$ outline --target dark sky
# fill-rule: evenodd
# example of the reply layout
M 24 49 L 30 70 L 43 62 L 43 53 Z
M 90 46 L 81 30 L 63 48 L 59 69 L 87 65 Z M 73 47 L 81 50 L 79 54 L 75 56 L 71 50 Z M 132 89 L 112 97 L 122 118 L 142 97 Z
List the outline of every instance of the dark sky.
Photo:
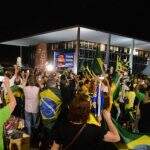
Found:
M 61 27 L 79 24 L 104 30 L 125 35 L 136 37 L 140 39 L 150 40 L 150 6 L 147 2 L 143 1 L 137 2 L 139 1 L 115 0 L 83 0 L 69 1 L 69 2 L 62 0 L 53 0 L 45 1 L 47 0 L 38 1 L 40 0 L 32 1 L 25 1 L 21 0 L 17 3 L 13 0 L 8 1 L 4 1 L 6 2 L 0 6 L 0 41 L 4 41 L 7 40 L 37 33 Z

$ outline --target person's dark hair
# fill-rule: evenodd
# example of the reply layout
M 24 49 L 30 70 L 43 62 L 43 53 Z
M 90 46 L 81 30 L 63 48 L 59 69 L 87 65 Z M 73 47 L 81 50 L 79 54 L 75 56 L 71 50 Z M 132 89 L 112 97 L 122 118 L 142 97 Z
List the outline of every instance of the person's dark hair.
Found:
M 48 79 L 45 85 L 45 88 L 50 88 L 51 86 L 51 81 L 52 80 Z
M 21 83 L 21 78 L 15 78 L 14 83 L 16 85 L 20 85 Z
M 84 83 L 85 84 L 89 84 L 90 82 L 89 78 L 88 80 L 87 78 Z
M 82 87 L 84 84 L 82 80 L 80 81 L 79 82 L 79 87 Z
M 79 122 L 86 123 L 89 117 L 90 109 L 90 101 L 88 101 L 88 95 L 80 94 L 78 94 L 70 105 L 69 108 L 68 118 L 70 121 Z
M 46 88 L 50 88 L 52 86 L 56 85 L 56 80 L 54 79 L 55 75 L 56 74 L 51 74 L 51 76 L 50 74 L 46 83 Z
M 60 80 L 66 80 L 66 78 L 67 80 L 66 75 L 62 74 L 60 78 Z
M 129 90 L 132 91 L 134 91 L 133 83 L 130 87 L 129 85 Z
M 29 77 L 27 81 L 27 86 L 36 86 L 37 84 L 36 79 L 34 75 L 33 75 L 29 76 Z
M 108 86 L 106 79 L 105 79 L 101 82 L 106 86 Z
M 83 72 L 81 72 L 77 75 L 79 75 L 79 80 L 83 80 L 81 79 L 85 78 L 85 76 Z
M 11 72 L 6 70 L 4 74 L 6 77 L 11 78 L 12 77 L 12 73 Z

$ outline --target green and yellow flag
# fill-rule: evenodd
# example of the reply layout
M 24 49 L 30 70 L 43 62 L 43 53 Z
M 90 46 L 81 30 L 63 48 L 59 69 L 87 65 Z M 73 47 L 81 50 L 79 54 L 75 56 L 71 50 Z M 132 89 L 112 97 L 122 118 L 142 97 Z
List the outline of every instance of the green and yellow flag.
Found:
M 124 144 L 126 145 L 127 149 L 132 149 L 130 150 L 136 149 L 140 150 L 140 147 L 149 147 L 150 149 L 150 134 L 145 135 L 143 134 L 132 133 L 128 131 L 124 128 L 118 123 L 114 120 L 113 121 L 116 126 L 121 137 Z M 118 148 L 120 149 L 119 146 Z
M 94 73 L 95 74 L 97 75 L 104 74 L 104 67 L 103 66 L 104 64 L 101 58 L 96 58 L 95 57 L 94 62 L 91 69 Z
M 42 117 L 43 124 L 50 129 L 52 128 L 56 121 L 60 113 L 61 109 L 61 105 L 62 103 L 59 91 L 55 89 L 45 89 L 44 91 L 40 92 L 40 110 Z

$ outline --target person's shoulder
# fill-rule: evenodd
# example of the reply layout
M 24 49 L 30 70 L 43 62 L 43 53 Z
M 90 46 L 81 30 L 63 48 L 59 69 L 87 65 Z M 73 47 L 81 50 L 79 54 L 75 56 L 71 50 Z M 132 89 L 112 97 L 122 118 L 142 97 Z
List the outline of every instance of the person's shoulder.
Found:
M 92 131 L 92 133 L 94 133 L 99 136 L 103 137 L 107 132 L 107 131 L 103 126 L 99 126 L 92 124 L 87 124 L 87 130 L 88 132 Z
M 150 101 L 146 102 L 145 103 L 144 101 L 143 106 L 148 107 L 150 107 Z
M 100 129 L 100 126 L 94 125 L 96 124 L 91 124 L 87 123 L 86 126 L 86 127 L 91 128 Z
M 36 86 L 34 87 L 38 90 L 40 90 L 40 87 Z
M 7 105 L 2 108 L 0 108 L 1 120 L 3 122 L 4 122 L 10 117 L 11 113 L 12 112 L 10 107 L 9 104 Z

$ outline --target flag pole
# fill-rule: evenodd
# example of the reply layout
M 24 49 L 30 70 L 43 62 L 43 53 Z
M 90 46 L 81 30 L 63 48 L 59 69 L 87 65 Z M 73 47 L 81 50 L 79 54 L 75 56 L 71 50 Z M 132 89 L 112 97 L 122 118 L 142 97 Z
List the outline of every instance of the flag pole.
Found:
M 101 89 L 102 81 L 100 80 L 98 91 L 98 118 L 101 114 Z

